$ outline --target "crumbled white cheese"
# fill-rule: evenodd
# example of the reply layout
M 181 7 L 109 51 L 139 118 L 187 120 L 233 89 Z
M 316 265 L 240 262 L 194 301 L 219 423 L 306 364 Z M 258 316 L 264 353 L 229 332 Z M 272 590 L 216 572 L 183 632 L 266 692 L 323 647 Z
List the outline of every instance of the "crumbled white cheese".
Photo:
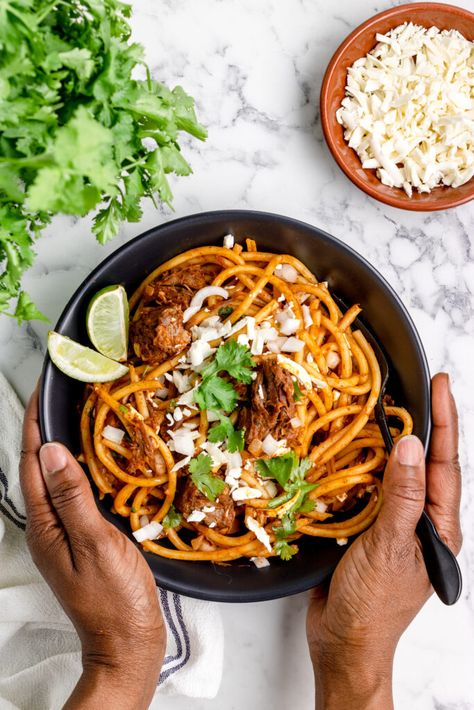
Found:
M 468 40 L 455 30 L 440 30 L 436 27 L 426 28 L 406 22 L 383 35 L 376 34 L 378 44 L 370 53 L 356 61 L 348 71 L 345 97 L 336 113 L 337 121 L 345 127 L 344 137 L 359 156 L 363 168 L 374 169 L 381 182 L 388 186 L 403 188 L 410 198 L 414 189 L 420 192 L 429 192 L 438 185 L 458 187 L 471 179 L 474 173 L 474 42 Z
M 259 489 L 255 489 L 248 486 L 242 486 L 234 491 L 232 494 L 233 501 L 244 501 L 262 497 L 262 493 Z

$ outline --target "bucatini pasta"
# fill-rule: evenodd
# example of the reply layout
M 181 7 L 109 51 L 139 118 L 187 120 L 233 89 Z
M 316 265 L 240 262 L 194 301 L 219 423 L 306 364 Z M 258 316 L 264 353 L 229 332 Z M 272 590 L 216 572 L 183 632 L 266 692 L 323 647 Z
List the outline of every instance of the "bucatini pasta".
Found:
M 381 387 L 380 366 L 364 334 L 351 326 L 362 309 L 355 304 L 343 314 L 328 290 L 300 261 L 291 255 L 259 252 L 253 239 L 246 239 L 246 250 L 227 236 L 223 245 L 194 248 L 164 263 L 146 278 L 130 299 L 129 374 L 118 381 L 90 386 L 81 416 L 82 458 L 102 496 L 112 496 L 114 513 L 128 518 L 135 537 L 145 549 L 164 557 L 184 560 L 224 562 L 244 557 L 253 559 L 259 568 L 273 555 L 288 561 L 297 551 L 296 541 L 303 536 L 335 538 L 339 544 L 367 528 L 377 516 L 381 503 L 380 477 L 388 456 L 373 412 Z M 385 407 L 395 439 L 412 431 L 410 413 L 388 401 Z

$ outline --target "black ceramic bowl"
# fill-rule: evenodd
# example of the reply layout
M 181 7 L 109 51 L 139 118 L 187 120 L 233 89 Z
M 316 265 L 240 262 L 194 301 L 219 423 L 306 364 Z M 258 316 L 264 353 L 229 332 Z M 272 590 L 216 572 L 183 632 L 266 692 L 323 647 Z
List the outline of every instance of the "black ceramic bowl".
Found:
M 370 264 L 344 244 L 321 230 L 299 221 L 273 214 L 248 211 L 221 211 L 199 214 L 169 222 L 146 232 L 113 253 L 88 276 L 67 305 L 56 327 L 57 331 L 83 343 L 88 343 L 85 325 L 87 306 L 92 296 L 104 286 L 121 282 L 129 293 L 159 264 L 185 250 L 202 245 L 221 244 L 224 234 L 233 233 L 238 240 L 250 235 L 255 238 L 260 249 L 293 254 L 300 259 L 322 280 L 327 280 L 331 290 L 348 304 L 360 303 L 363 308 L 363 319 L 384 349 L 391 371 L 389 390 L 398 403 L 407 407 L 414 418 L 414 431 L 427 445 L 430 429 L 430 383 L 428 365 L 418 334 L 405 308 L 393 290 Z M 344 550 L 333 541 L 313 538 L 301 541 L 299 554 L 289 563 L 272 558 L 270 567 L 258 569 L 251 563 L 239 561 L 223 566 L 200 562 L 186 562 L 164 559 L 145 552 L 145 556 L 154 574 L 157 584 L 169 590 L 200 599 L 231 602 L 251 602 L 277 598 L 301 592 L 322 582 L 332 573 Z M 66 377 L 46 357 L 40 399 L 40 421 L 43 441 L 60 440 L 74 452 L 79 451 L 79 423 L 78 406 L 84 385 Z M 126 520 L 110 513 L 110 499 L 97 503 L 104 516 L 125 533 L 130 534 Z

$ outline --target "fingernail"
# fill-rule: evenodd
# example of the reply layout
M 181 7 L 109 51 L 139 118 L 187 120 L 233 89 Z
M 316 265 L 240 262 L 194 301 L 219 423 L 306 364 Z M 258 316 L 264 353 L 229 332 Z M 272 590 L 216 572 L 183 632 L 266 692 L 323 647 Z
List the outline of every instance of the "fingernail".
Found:
M 409 435 L 402 438 L 396 445 L 395 454 L 398 461 L 401 465 L 408 466 L 416 466 L 420 464 L 424 457 L 424 452 L 423 447 L 420 441 L 416 436 Z
M 62 446 L 55 443 L 47 443 L 42 446 L 39 453 L 41 466 L 43 475 L 47 476 L 64 470 L 67 464 L 67 459 L 66 454 Z

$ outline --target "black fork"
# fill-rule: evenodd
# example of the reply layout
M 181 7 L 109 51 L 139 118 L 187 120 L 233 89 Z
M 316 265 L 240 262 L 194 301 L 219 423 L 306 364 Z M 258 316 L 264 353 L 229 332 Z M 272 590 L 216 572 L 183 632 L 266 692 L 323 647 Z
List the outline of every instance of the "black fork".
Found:
M 435 525 L 424 509 L 416 528 L 416 532 L 419 539 L 428 576 L 434 590 L 442 602 L 447 605 L 452 605 L 459 599 L 462 589 L 462 575 L 455 555 L 440 537 Z M 389 376 L 389 368 L 387 360 L 383 351 L 367 327 L 357 318 L 354 322 L 355 328 L 360 330 L 373 349 L 381 370 L 381 385 L 380 392 L 375 409 L 375 417 L 383 438 L 388 454 L 393 448 L 394 443 L 383 404 L 383 399 Z M 341 300 L 333 296 L 334 300 L 346 311 L 347 307 Z

